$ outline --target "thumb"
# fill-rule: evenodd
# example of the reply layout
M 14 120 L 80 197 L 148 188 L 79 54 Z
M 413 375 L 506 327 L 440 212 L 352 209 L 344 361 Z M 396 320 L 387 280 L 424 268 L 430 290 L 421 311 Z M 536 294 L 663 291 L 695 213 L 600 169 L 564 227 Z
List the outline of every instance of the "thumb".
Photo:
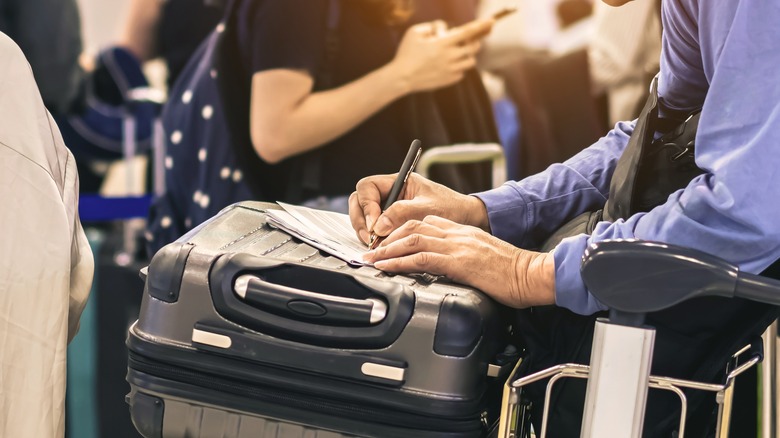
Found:
M 410 200 L 401 200 L 394 203 L 378 217 L 373 227 L 373 232 L 379 236 L 386 236 L 409 220 L 420 219 L 425 216 L 424 209 L 419 205 L 420 201 Z

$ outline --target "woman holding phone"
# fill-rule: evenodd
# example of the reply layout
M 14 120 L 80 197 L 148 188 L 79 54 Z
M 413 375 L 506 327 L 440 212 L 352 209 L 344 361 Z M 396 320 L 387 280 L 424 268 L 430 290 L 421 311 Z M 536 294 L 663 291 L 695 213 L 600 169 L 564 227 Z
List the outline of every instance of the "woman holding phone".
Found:
M 227 8 L 234 13 L 236 43 L 242 77 L 249 83 L 249 114 L 237 115 L 248 120 L 248 142 L 229 145 L 236 153 L 217 167 L 216 175 L 196 175 L 193 169 L 205 162 L 196 157 L 218 159 L 218 153 L 199 153 L 201 139 L 190 132 L 197 127 L 165 125 L 170 155 L 167 164 L 168 196 L 174 198 L 175 208 L 156 205 L 151 218 L 152 249 L 162 246 L 234 202 L 252 198 L 267 201 L 280 200 L 347 212 L 347 198 L 358 180 L 370 174 L 395 172 L 412 138 L 421 138 L 425 146 L 444 145 L 450 137 L 420 135 L 420 126 L 467 125 L 468 110 L 442 122 L 443 117 L 431 99 L 420 99 L 421 95 L 455 85 L 467 75 L 476 75 L 473 69 L 481 38 L 488 34 L 494 22 L 492 18 L 473 21 L 449 29 L 443 20 L 412 24 L 413 3 L 403 0 L 234 0 Z M 201 111 L 206 106 L 193 107 L 195 90 L 184 90 L 172 96 L 168 109 L 177 104 L 181 110 Z M 215 123 L 210 110 L 204 110 L 204 118 L 196 123 Z M 484 125 L 494 132 L 492 113 L 487 110 Z M 318 170 L 303 176 L 301 169 L 313 162 Z M 459 141 L 492 141 L 481 138 L 455 138 Z M 195 142 L 192 148 L 181 147 L 188 141 Z M 160 225 L 167 225 L 161 238 Z

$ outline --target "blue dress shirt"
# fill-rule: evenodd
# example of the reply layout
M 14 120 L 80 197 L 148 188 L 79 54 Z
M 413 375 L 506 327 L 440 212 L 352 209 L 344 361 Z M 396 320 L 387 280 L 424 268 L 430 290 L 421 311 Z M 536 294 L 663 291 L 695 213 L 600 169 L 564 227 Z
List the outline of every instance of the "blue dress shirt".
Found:
M 556 304 L 581 314 L 589 314 L 605 309 L 584 287 L 579 272 L 582 255 L 588 243 L 609 239 L 632 238 L 678 244 L 720 256 L 749 272 L 760 272 L 780 257 L 780 114 L 780 2 L 747 0 L 664 0 L 662 14 L 664 29 L 658 96 L 666 106 L 680 111 L 703 107 L 696 139 L 695 162 L 705 172 L 691 181 L 686 188 L 673 193 L 663 205 L 623 220 L 599 223 L 592 234 L 568 237 L 554 249 Z M 633 122 L 621 122 L 603 138 L 564 163 L 553 165 L 541 173 L 477 195 L 486 205 L 492 232 L 495 236 L 521 247 L 533 248 L 554 230 L 580 213 L 602 207 L 607 198 L 612 173 L 633 129 Z

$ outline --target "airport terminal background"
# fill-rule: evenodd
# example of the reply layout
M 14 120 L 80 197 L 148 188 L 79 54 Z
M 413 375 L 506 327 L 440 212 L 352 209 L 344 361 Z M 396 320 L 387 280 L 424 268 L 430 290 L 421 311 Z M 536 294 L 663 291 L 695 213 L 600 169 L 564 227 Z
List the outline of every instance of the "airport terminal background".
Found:
M 494 113 L 507 160 L 507 178 L 514 179 L 539 171 L 552 162 L 562 160 L 599 137 L 614 118 L 606 120 L 606 97 L 590 98 L 586 53 L 587 35 L 594 26 L 594 19 L 585 17 L 584 2 L 570 2 L 565 32 L 556 11 L 556 1 L 516 0 L 488 0 L 477 7 L 482 16 L 506 6 L 520 5 L 520 12 L 498 23 L 486 42 L 481 60 L 484 82 L 493 102 Z M 69 347 L 68 388 L 66 415 L 67 436 L 74 438 L 111 437 L 138 437 L 130 421 L 124 396 L 129 389 L 124 379 L 126 367 L 125 335 L 127 326 L 136 319 L 143 285 L 136 272 L 147 260 L 136 260 L 124 253 L 121 226 L 103 224 L 87 228 L 96 260 L 96 275 L 91 297 L 82 317 L 80 332 Z M 85 52 L 92 56 L 115 42 L 130 2 L 126 0 L 79 0 Z M 145 167 L 149 161 L 146 156 L 138 156 L 133 167 L 135 185 L 128 194 L 126 167 L 122 159 L 113 164 L 101 189 L 104 196 L 141 195 L 152 188 L 145 186 Z M 531 118 L 551 114 L 554 125 L 526 132 L 526 141 L 522 142 L 519 111 L 527 111 Z M 525 83 L 506 83 L 505 79 L 521 69 L 529 81 L 535 81 L 537 96 L 522 100 L 527 108 L 520 108 L 510 94 L 525 96 Z M 144 70 L 148 79 L 155 88 L 166 91 L 165 63 L 155 60 L 145 64 Z M 577 118 L 579 125 L 568 134 L 558 128 Z M 582 79 L 567 82 L 560 80 L 570 74 L 572 68 L 579 72 Z M 521 152 L 521 143 L 533 145 L 534 149 L 545 153 Z M 657 57 L 657 49 L 651 49 L 645 58 Z M 651 20 L 639 12 L 635 21 Z M 655 67 L 648 61 L 647 69 L 650 75 Z M 122 258 L 126 266 L 117 265 L 117 257 Z M 630 80 L 644 81 L 646 74 Z M 469 0 L 455 0 L 464 4 L 477 2 Z M 570 96 L 565 103 L 557 96 Z M 531 157 L 523 165 L 521 156 Z M 523 63 L 523 52 L 529 61 Z
M 488 96 L 499 142 L 506 160 L 506 179 L 517 180 L 545 169 L 550 164 L 563 161 L 598 139 L 620 120 L 631 120 L 639 114 L 652 78 L 658 71 L 661 31 L 656 0 L 637 1 L 622 10 L 605 10 L 599 1 L 581 0 L 416 0 L 420 2 L 458 2 L 463 9 L 484 17 L 506 6 L 519 7 L 519 12 L 498 22 L 483 43 L 478 59 L 479 74 Z M 138 271 L 149 263 L 144 232 L 146 220 L 131 212 L 138 201 L 154 192 L 154 151 L 146 151 L 130 159 L 98 160 L 90 168 L 103 177 L 98 190 L 99 197 L 126 199 L 107 221 L 97 214 L 83 222 L 95 259 L 95 277 L 89 300 L 81 318 L 80 331 L 68 347 L 66 411 L 66 438 L 140 437 L 130 420 L 125 396 L 130 389 L 124 377 L 127 371 L 127 327 L 137 319 L 144 285 Z M 103 49 L 116 44 L 132 0 L 79 0 L 85 64 L 92 64 Z M 164 97 L 170 91 L 164 62 L 155 58 L 142 65 L 146 81 Z M 753 430 L 731 436 L 756 436 L 760 424 Z M 225 178 L 242 178 L 234 171 Z M 739 400 L 760 405 L 761 401 Z M 760 379 L 746 384 L 760 385 Z M 82 192 L 86 199 L 95 194 Z

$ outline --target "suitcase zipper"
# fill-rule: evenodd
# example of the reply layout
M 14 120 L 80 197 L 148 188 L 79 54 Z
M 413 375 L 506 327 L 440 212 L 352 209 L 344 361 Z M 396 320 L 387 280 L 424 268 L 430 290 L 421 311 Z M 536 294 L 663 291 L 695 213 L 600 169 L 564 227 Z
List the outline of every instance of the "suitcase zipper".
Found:
M 304 394 L 299 395 L 265 386 L 251 384 L 247 382 L 218 377 L 192 370 L 170 365 L 150 359 L 129 350 L 128 360 L 129 368 L 157 377 L 248 397 L 264 402 L 282 404 L 289 407 L 315 411 L 329 415 L 335 415 L 348 418 L 371 418 L 378 423 L 402 427 L 414 430 L 428 430 L 440 432 L 477 432 L 484 429 L 482 414 L 476 414 L 468 417 L 450 418 L 424 417 L 414 414 L 384 409 L 374 409 L 335 400 L 318 400 Z

